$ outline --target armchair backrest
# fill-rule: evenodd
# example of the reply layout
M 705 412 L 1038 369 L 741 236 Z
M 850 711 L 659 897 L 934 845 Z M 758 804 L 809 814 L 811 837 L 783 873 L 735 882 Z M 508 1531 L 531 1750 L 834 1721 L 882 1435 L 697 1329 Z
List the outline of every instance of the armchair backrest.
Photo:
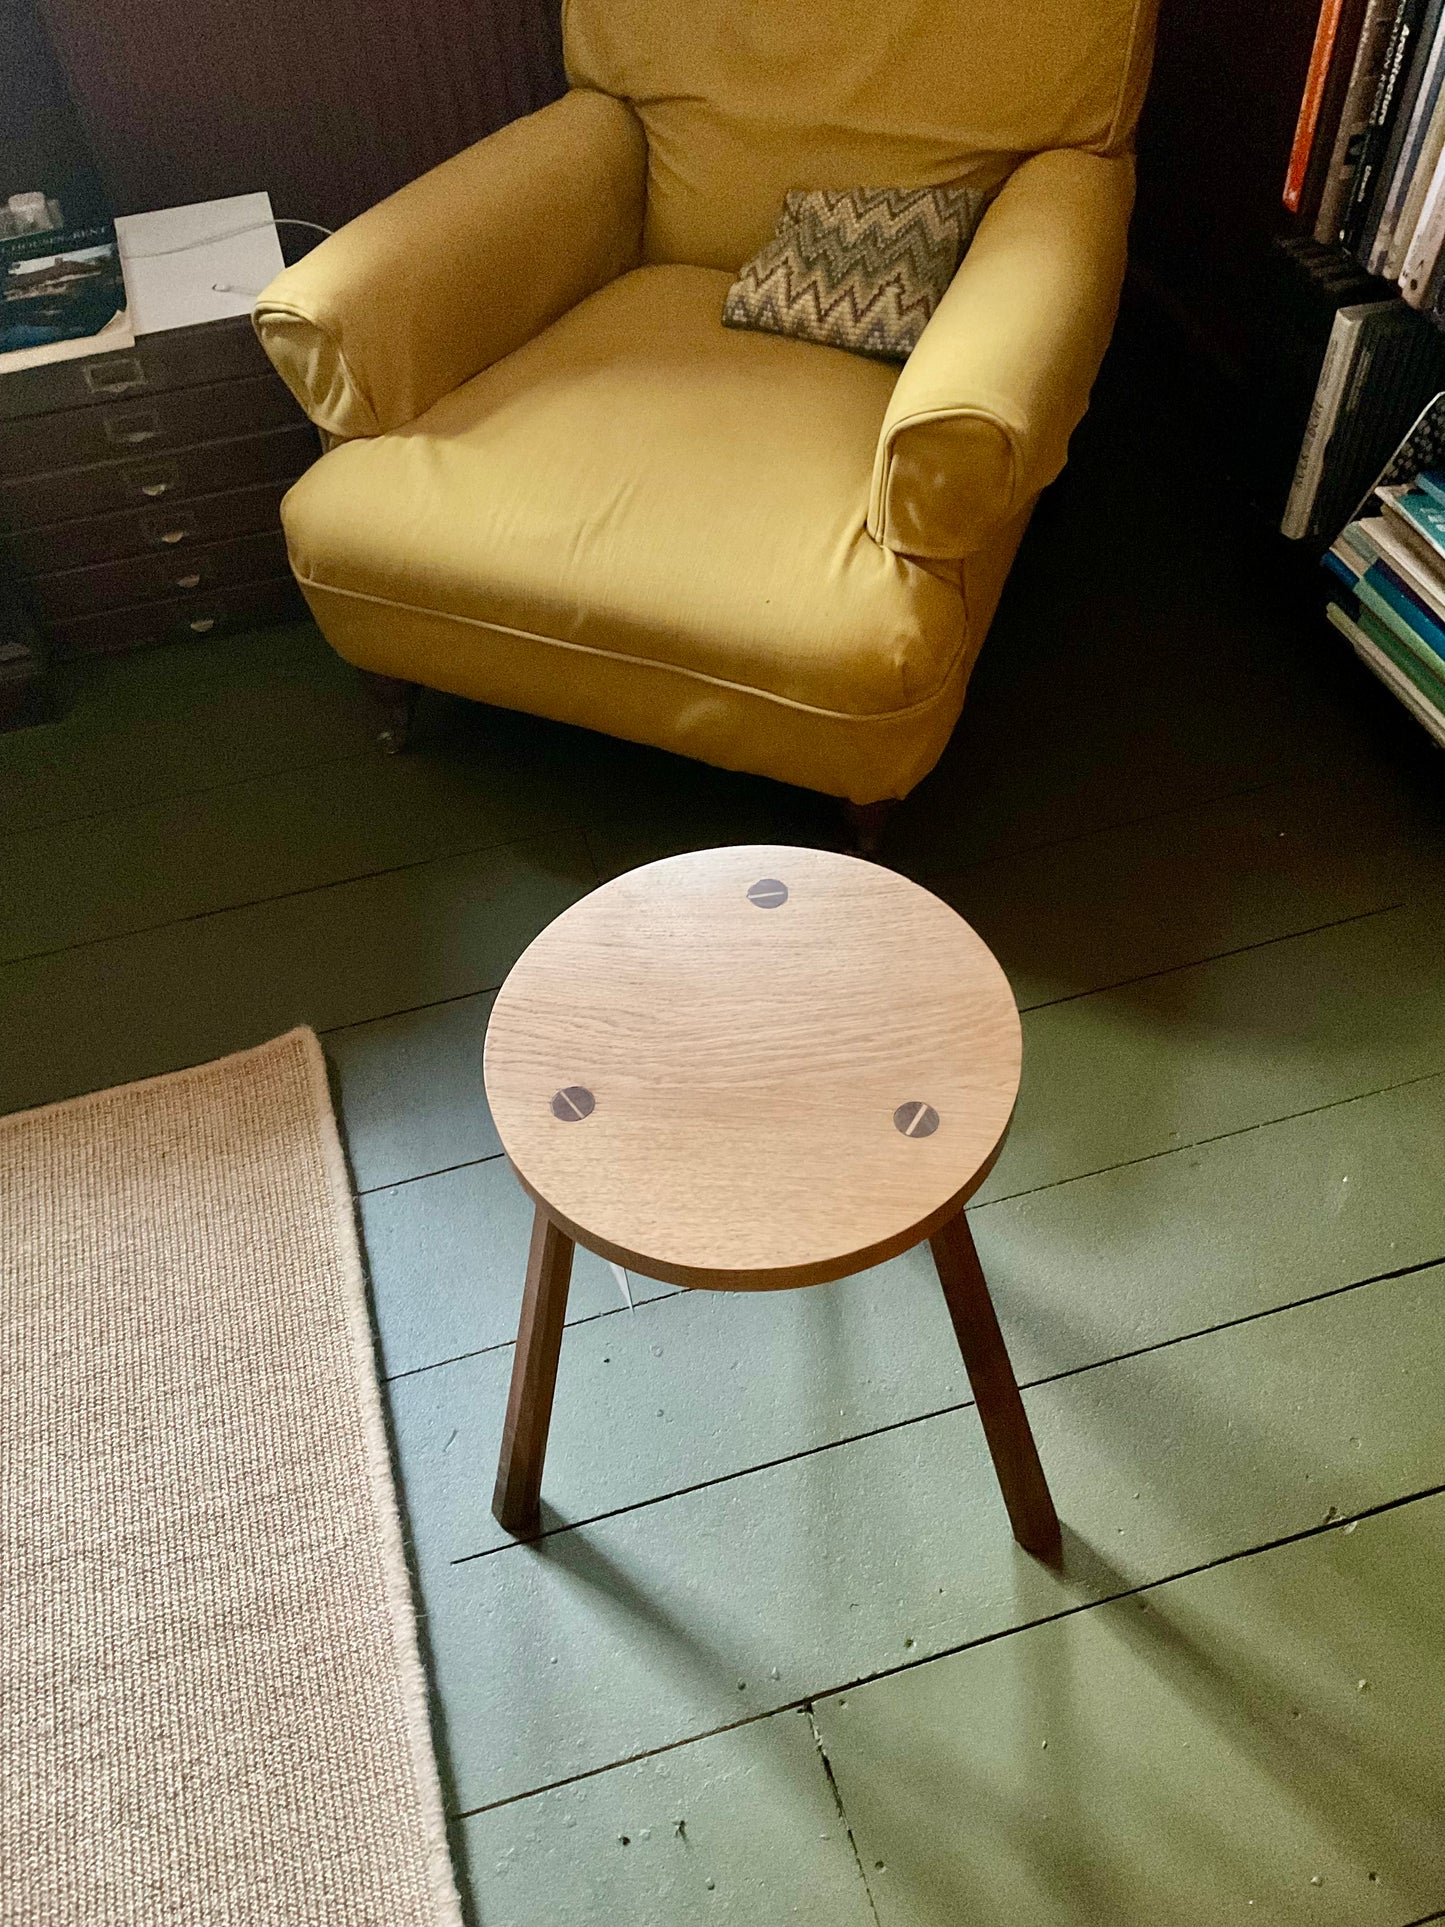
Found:
M 967 180 L 992 189 L 1028 154 L 1057 146 L 1111 154 L 1131 146 L 1152 50 L 1154 0 L 564 0 L 564 43 L 569 80 L 631 101 L 648 139 L 648 193 L 643 258 L 735 269 L 769 236 L 789 186 L 913 186 Z

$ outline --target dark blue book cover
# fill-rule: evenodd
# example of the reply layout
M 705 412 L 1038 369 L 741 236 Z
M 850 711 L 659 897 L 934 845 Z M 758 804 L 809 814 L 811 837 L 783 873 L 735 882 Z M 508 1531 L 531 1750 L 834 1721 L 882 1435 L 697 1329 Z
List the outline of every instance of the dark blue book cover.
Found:
M 113 222 L 108 220 L 79 227 L 66 227 L 0 238 L 0 355 L 47 350 L 68 342 L 90 340 L 125 316 L 126 292 Z

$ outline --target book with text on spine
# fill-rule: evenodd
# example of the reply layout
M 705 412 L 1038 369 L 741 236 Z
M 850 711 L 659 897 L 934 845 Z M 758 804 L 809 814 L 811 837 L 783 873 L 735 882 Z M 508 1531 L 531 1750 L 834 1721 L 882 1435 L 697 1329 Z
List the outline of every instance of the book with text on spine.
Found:
M 1382 459 L 1420 404 L 1420 387 L 1431 393 L 1436 384 L 1430 375 L 1414 376 L 1415 361 L 1443 355 L 1442 346 L 1396 297 L 1341 307 L 1334 318 L 1280 528 L 1289 539 L 1302 540 L 1321 533 L 1332 540 Z
M 1425 0 L 1399 81 L 1389 138 L 1384 149 L 1359 246 L 1359 258 L 1370 272 L 1381 273 L 1391 244 L 1394 225 L 1409 187 L 1409 169 L 1425 132 L 1425 116 L 1421 108 L 1421 97 L 1436 74 L 1434 56 L 1445 0 Z
M 1399 0 L 1368 0 L 1345 90 L 1331 151 L 1327 162 L 1314 229 L 1314 239 L 1323 245 L 1338 245 L 1355 175 L 1369 131 L 1371 114 Z
M 1359 252 L 1363 238 L 1368 249 L 1368 218 L 1378 184 L 1379 175 L 1394 129 L 1394 121 L 1425 0 L 1399 0 L 1365 135 L 1342 220 L 1342 243 L 1353 252 Z

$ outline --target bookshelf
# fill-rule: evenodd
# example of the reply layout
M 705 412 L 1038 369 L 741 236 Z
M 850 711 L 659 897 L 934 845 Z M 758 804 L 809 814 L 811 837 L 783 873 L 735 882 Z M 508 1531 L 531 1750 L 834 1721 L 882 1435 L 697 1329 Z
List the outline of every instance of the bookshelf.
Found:
M 1326 617 L 1438 744 L 1445 745 L 1445 0 L 1320 0 L 1280 192 L 1297 232 L 1275 246 L 1298 276 L 1313 283 L 1317 313 L 1309 350 L 1320 344 L 1319 365 L 1281 523 L 1284 536 L 1322 549 L 1331 592 Z
M 1179 429 L 1254 515 L 1294 593 L 1315 602 L 1368 666 L 1437 738 L 1445 731 L 1445 656 L 1426 661 L 1399 632 L 1408 610 L 1420 617 L 1413 641 L 1429 649 L 1429 622 L 1445 605 L 1445 554 L 1428 555 L 1428 541 L 1369 491 L 1428 402 L 1445 388 L 1445 265 L 1415 250 L 1425 274 L 1407 291 L 1399 283 L 1431 186 L 1415 170 L 1445 170 L 1445 0 L 1409 0 L 1411 33 L 1395 64 L 1392 112 L 1380 116 L 1373 186 L 1344 240 L 1324 208 L 1324 190 L 1365 28 L 1388 37 L 1406 0 L 1278 0 L 1273 10 L 1219 0 L 1206 9 L 1162 9 L 1154 84 L 1140 140 L 1140 199 L 1133 237 L 1133 281 L 1182 373 Z M 1417 608 L 1392 582 L 1390 558 L 1371 551 L 1371 528 L 1385 521 L 1415 547 Z M 1394 215 L 1403 232 L 1373 247 L 1396 172 Z M 1416 495 L 1424 460 L 1391 483 Z M 1301 135 L 1301 104 L 1313 79 L 1314 119 Z M 1382 588 L 1395 628 L 1368 599 Z M 1445 224 L 1444 191 L 1436 205 L 1436 235 Z M 1419 582 L 1439 596 L 1433 609 Z

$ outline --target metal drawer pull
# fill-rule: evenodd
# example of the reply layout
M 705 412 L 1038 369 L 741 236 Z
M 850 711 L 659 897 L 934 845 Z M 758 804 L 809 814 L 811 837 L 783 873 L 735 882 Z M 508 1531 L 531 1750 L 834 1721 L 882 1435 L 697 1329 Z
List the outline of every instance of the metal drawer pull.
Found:
M 147 384 L 145 371 L 137 358 L 108 359 L 104 363 L 86 363 L 82 371 L 85 384 L 92 394 L 108 396 L 119 396 L 145 388 Z
M 164 495 L 173 484 L 167 480 L 160 480 L 141 485 L 140 492 L 148 498 L 154 499 Z
M 133 414 L 106 418 L 104 425 L 105 438 L 114 445 L 135 446 L 161 437 L 162 431 L 158 417 L 152 412 L 142 415 Z
M 198 618 L 191 620 L 188 625 L 191 631 L 198 634 L 206 634 L 215 626 L 217 618 L 212 616 Z
M 198 570 L 175 578 L 175 587 L 182 589 L 192 589 L 199 585 L 202 579 L 202 575 Z

